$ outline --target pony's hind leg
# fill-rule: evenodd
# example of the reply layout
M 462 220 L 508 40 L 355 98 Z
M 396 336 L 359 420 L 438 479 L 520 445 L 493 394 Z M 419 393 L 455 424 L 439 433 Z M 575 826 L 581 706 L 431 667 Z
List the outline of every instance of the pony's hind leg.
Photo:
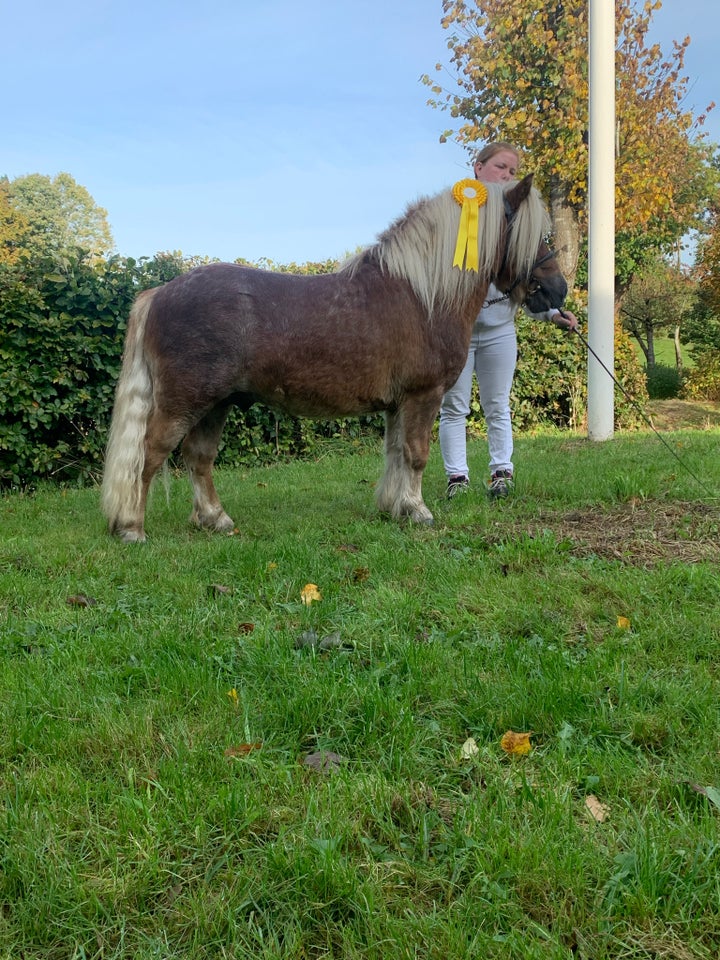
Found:
M 186 428 L 184 423 L 174 418 L 166 416 L 156 409 L 150 416 L 144 443 L 144 459 L 137 508 L 137 518 L 135 524 L 126 524 L 123 530 L 114 531 L 124 542 L 145 541 L 144 522 L 148 494 L 154 478 L 167 459 L 180 441 Z
M 182 445 L 182 454 L 189 473 L 194 495 L 191 522 L 199 528 L 206 528 L 219 532 L 232 531 L 235 523 L 224 510 L 220 501 L 213 482 L 212 471 L 222 433 L 230 404 L 224 403 L 215 407 L 200 420 L 187 434 Z
M 434 391 L 430 394 L 408 398 L 398 410 L 385 412 L 385 472 L 378 486 L 376 497 L 379 509 L 395 518 L 406 516 L 413 521 L 430 525 L 434 518 L 422 499 L 422 477 L 429 455 L 431 431 L 442 396 Z
M 122 509 L 110 521 L 110 532 L 126 543 L 145 541 L 144 521 L 148 495 L 153 479 L 167 458 L 181 439 L 185 429 L 184 425 L 154 410 L 148 418 L 146 433 L 142 443 L 142 457 L 134 471 L 132 487 L 132 496 L 127 496 Z

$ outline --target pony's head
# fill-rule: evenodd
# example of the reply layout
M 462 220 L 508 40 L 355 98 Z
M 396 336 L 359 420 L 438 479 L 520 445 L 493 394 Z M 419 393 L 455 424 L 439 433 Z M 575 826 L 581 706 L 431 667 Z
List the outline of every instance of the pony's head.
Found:
M 494 282 L 500 291 L 508 294 L 513 302 L 525 305 L 532 313 L 540 313 L 552 308 L 561 308 L 567 294 L 567 284 L 558 266 L 556 255 L 549 247 L 544 238 L 550 231 L 550 220 L 539 194 L 532 185 L 533 174 L 520 181 L 504 185 L 504 201 L 507 230 L 504 256 Z

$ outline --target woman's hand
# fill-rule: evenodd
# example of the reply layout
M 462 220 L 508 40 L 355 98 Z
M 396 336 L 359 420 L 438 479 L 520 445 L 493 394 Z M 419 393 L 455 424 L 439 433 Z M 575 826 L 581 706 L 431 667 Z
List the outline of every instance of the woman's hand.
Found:
M 563 310 L 556 313 L 552 316 L 552 322 L 560 328 L 575 332 L 579 329 L 579 322 L 576 316 L 569 310 Z

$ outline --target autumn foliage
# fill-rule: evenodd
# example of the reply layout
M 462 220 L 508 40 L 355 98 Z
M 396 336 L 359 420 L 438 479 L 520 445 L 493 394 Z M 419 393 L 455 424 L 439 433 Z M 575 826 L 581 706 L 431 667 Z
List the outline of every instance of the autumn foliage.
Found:
M 574 277 L 586 215 L 589 128 L 588 105 L 588 5 L 584 2 L 557 3 L 553 0 L 445 0 L 443 26 L 448 30 L 451 65 L 456 75 L 453 90 L 425 77 L 434 94 L 429 104 L 445 109 L 458 124 L 443 134 L 468 145 L 499 139 L 515 143 L 527 153 L 526 167 L 531 167 L 549 199 L 564 271 Z M 616 75 L 617 154 L 616 173 L 616 225 L 619 232 L 653 231 L 661 242 L 669 242 L 685 233 L 707 201 L 705 171 L 709 153 L 699 132 L 705 115 L 695 116 L 685 105 L 689 79 L 683 74 L 685 53 L 691 38 L 685 37 L 667 57 L 657 45 L 646 45 L 648 27 L 659 2 L 645 2 L 640 10 L 632 0 L 615 0 L 617 32 Z

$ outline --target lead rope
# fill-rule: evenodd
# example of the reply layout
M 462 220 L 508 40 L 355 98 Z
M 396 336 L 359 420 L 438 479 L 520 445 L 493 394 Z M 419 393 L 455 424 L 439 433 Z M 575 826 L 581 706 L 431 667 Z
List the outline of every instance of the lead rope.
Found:
M 718 499 L 714 492 L 696 475 L 658 431 L 638 403 L 603 362 L 580 331 L 575 327 L 575 332 L 590 353 L 610 377 L 614 383 L 665 447 L 675 459 L 706 493 L 709 499 L 714 500 Z M 567 314 L 560 309 L 559 314 L 567 319 Z

